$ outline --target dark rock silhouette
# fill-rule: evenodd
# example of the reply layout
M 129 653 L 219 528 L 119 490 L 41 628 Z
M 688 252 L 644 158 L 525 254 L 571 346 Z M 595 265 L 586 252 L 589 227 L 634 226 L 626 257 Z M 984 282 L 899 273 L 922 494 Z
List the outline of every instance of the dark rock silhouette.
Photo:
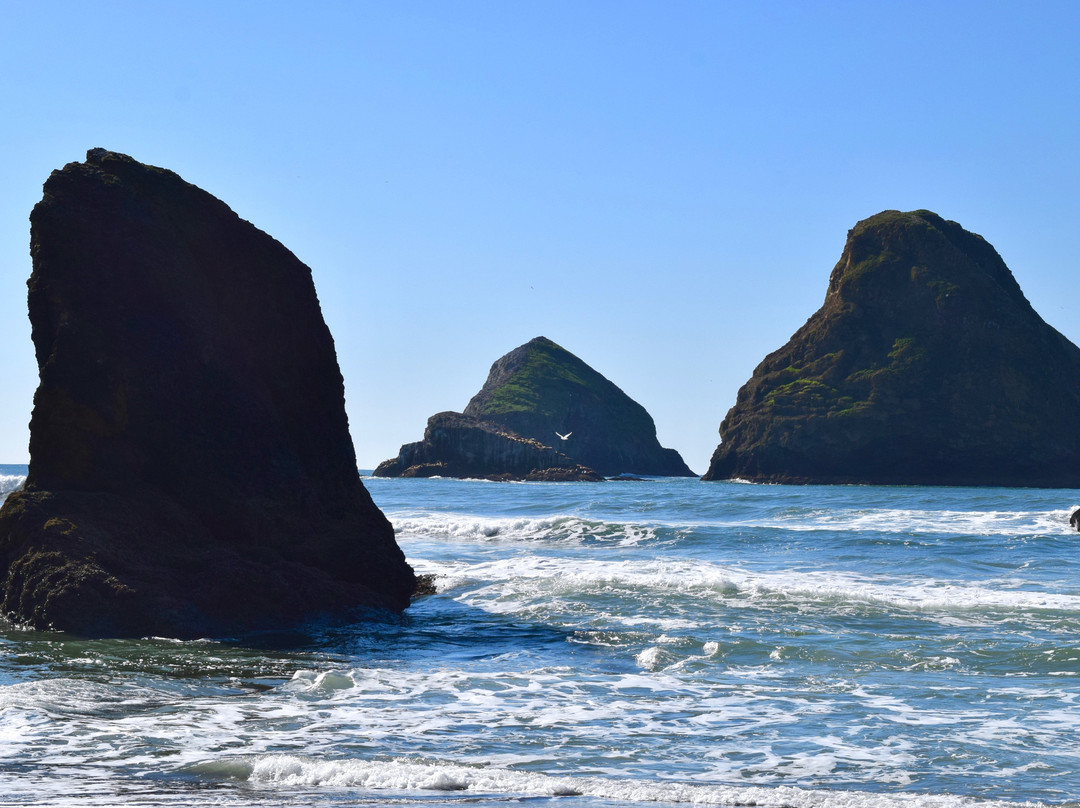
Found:
M 763 359 L 720 426 L 722 441 L 714 454 L 705 480 L 734 478 L 783 483 L 852 483 L 1077 487 L 1080 483 L 1080 350 L 1036 315 L 996 250 L 982 238 L 929 211 L 887 211 L 857 223 L 830 278 L 824 304 L 782 348 Z
M 537 337 L 494 362 L 484 387 L 471 399 L 463 414 L 443 413 L 431 418 L 423 441 L 403 446 L 398 458 L 380 463 L 376 476 L 427 475 L 433 464 L 440 464 L 440 476 L 486 477 L 508 475 L 521 479 L 564 479 L 575 474 L 554 470 L 583 466 L 579 478 L 584 479 L 628 473 L 663 476 L 694 476 L 676 451 L 660 447 L 652 417 L 618 387 L 573 354 L 544 337 Z
M 417 582 L 394 539 L 392 527 L 372 501 L 357 472 L 333 340 L 323 320 L 309 269 L 282 245 L 233 213 L 225 204 L 166 170 L 143 165 L 126 156 L 94 148 L 83 162 L 52 173 L 31 216 L 32 275 L 29 284 L 29 310 L 40 377 L 31 424 L 29 473 L 23 490 L 10 495 L 0 511 L 0 565 L 4 611 L 16 621 L 90 635 L 222 636 L 365 607 L 404 609 Z

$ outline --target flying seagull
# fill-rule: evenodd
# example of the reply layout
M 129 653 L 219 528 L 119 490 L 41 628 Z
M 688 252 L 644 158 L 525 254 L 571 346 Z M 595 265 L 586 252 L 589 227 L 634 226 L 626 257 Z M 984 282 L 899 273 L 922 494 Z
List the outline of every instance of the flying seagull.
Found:
M 565 441 L 572 435 L 572 431 L 567 433 L 564 435 L 556 431 L 555 433 L 561 440 Z

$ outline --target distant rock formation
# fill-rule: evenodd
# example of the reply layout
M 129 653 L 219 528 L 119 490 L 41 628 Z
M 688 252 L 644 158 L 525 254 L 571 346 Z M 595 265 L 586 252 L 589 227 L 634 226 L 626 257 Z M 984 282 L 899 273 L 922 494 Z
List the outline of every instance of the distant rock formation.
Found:
M 52 173 L 30 218 L 33 271 L 29 284 L 29 311 L 40 377 L 31 424 L 30 467 L 24 489 L 11 494 L 0 509 L 0 608 L 15 621 L 88 635 L 224 636 L 363 607 L 404 609 L 418 583 L 388 524 L 359 479 L 344 406 L 344 389 L 332 338 L 324 322 L 309 269 L 277 241 L 238 217 L 225 204 L 169 171 L 145 165 L 125 156 L 94 148 L 85 161 Z
M 375 471 L 375 476 L 390 477 L 447 477 L 516 480 L 577 481 L 598 481 L 604 478 L 593 470 L 576 463 L 569 457 L 535 440 L 524 438 L 494 423 L 482 421 L 454 412 L 443 412 L 429 418 L 422 441 L 404 445 L 397 458 L 383 462 Z
M 784 347 L 764 358 L 720 426 L 721 440 L 704 480 L 736 478 L 780 483 L 847 483 L 1080 487 L 1080 350 L 1038 317 L 996 250 L 981 237 L 928 211 L 887 211 L 860 222 L 850 232 L 840 261 L 832 271 L 824 304 Z
M 422 441 L 403 446 L 398 458 L 380 463 L 375 476 L 403 476 L 510 477 L 518 479 L 590 479 L 627 473 L 662 476 L 694 476 L 676 451 L 660 447 L 652 417 L 620 389 L 573 354 L 544 337 L 538 337 L 495 361 L 484 386 L 461 413 L 442 413 L 432 417 Z

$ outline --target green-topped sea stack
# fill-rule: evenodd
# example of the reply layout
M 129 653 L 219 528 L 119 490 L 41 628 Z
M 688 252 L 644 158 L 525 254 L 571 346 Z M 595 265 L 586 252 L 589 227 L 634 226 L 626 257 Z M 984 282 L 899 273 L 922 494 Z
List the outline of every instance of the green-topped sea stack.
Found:
M 461 413 L 441 413 L 431 418 L 423 441 L 403 446 L 397 458 L 381 463 L 375 476 L 441 476 L 513 479 L 594 479 L 616 475 L 694 476 L 676 451 L 659 446 L 654 421 L 647 411 L 609 380 L 568 351 L 545 337 L 537 337 L 495 361 L 484 386 Z
M 278 628 L 324 614 L 352 614 L 356 606 L 403 610 L 418 582 L 395 541 L 392 527 L 370 498 L 357 472 L 333 339 L 323 320 L 310 270 L 280 243 L 237 216 L 222 202 L 171 172 L 96 148 L 86 158 L 52 173 L 30 218 L 33 272 L 29 281 L 29 313 L 40 376 L 31 423 L 30 466 L 24 489 L 9 496 L 0 510 L 0 596 L 4 613 L 17 622 L 89 635 L 227 636 L 250 630 Z
M 784 346 L 761 361 L 720 426 L 721 442 L 714 455 L 705 480 L 738 478 L 763 482 L 1080 487 L 1080 350 L 1036 314 L 1000 255 L 983 238 L 927 210 L 904 213 L 888 210 L 856 224 L 831 275 L 824 304 Z

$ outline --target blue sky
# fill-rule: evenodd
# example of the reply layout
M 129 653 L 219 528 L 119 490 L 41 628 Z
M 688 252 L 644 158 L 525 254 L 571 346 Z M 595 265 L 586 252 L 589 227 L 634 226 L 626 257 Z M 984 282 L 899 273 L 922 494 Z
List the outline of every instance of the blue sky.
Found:
M 1080 210 L 1080 2 L 586 2 L 271 2 L 24 2 L 0 1 L 0 346 L 0 462 L 26 462 L 29 419 L 37 376 L 25 306 L 30 212 L 49 173 L 100 145 L 173 170 L 284 243 L 311 267 L 346 382 L 347 407 L 360 466 L 368 469 L 420 436 L 429 414 L 464 407 L 496 358 L 538 334 L 553 339 L 602 372 L 652 413 L 663 445 L 677 448 L 696 472 L 705 472 L 721 420 L 759 360 L 783 344 L 820 305 L 849 227 L 880 210 L 928 208 L 982 235 L 999 250 L 1037 311 L 1075 343 L 1080 327 L 1068 304 L 1080 294 L 1076 245 Z

